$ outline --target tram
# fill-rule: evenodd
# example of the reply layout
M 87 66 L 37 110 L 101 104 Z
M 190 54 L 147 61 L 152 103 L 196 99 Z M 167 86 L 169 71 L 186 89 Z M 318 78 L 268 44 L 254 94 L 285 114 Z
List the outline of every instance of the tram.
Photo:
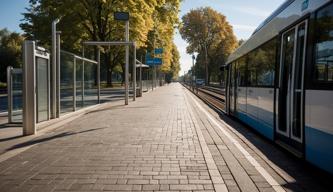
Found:
M 333 174 L 333 0 L 287 0 L 260 25 L 254 32 L 251 37 L 229 56 L 227 63 L 220 68 L 225 72 L 226 89 L 226 113 L 247 124 L 265 137 L 275 142 L 300 157 L 320 168 Z

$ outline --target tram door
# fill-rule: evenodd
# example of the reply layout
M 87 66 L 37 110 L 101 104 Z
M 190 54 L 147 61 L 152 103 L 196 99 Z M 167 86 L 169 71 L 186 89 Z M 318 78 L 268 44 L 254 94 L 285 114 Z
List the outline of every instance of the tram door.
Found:
M 276 131 L 277 141 L 294 150 L 301 155 L 304 131 L 303 115 L 304 107 L 303 103 L 304 99 L 304 72 L 307 29 L 307 21 L 304 21 L 282 34 L 282 38 L 281 40 L 282 46 L 280 64 L 280 79 L 279 102 L 279 112 L 278 125 Z

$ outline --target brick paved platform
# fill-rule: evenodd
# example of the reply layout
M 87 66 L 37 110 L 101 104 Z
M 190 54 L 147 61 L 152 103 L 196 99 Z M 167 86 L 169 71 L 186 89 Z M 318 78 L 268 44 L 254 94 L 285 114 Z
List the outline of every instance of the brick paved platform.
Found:
M 226 117 L 220 117 L 179 84 L 171 84 L 147 94 L 126 106 L 110 104 L 105 104 L 98 109 L 90 112 L 53 131 L 32 140 L 13 147 L 17 149 L 30 147 L 28 149 L 7 160 L 0 162 L 0 191 L 112 191 L 329 191 L 319 180 L 318 174 L 306 169 L 304 164 L 236 122 Z

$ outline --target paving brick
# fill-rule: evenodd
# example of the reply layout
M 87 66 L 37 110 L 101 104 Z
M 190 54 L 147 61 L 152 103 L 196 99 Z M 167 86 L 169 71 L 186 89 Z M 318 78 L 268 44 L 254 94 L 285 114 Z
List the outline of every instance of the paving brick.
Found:
M 155 90 L 127 106 L 123 106 L 121 102 L 102 105 L 100 109 L 88 113 L 69 123 L 64 126 L 35 139 L 38 144 L 6 161 L 0 162 L 0 191 L 125 191 L 246 191 L 270 191 L 274 190 L 237 148 L 205 115 L 201 113 L 188 96 L 184 88 L 176 84 Z M 301 191 L 308 188 L 312 191 L 324 191 L 309 178 L 309 184 L 290 183 L 285 182 L 267 163 L 264 159 L 259 157 L 250 145 L 244 143 L 242 139 L 252 138 L 254 143 L 260 140 L 256 135 L 246 131 L 243 138 L 234 137 L 244 148 L 259 163 L 283 186 L 289 186 L 291 191 Z M 239 131 L 239 127 L 235 127 L 235 132 Z M 229 131 L 231 135 L 235 136 L 234 132 Z M 270 150 L 275 154 L 277 150 Z

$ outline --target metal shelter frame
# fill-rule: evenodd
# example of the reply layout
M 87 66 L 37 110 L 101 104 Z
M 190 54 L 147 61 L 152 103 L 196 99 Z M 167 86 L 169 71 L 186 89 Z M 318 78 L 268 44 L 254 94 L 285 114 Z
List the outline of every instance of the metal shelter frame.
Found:
M 140 92 L 140 96 L 142 96 L 143 92 L 142 76 L 142 68 L 149 68 L 149 65 L 146 65 L 144 64 L 140 61 L 136 59 L 136 68 L 139 68 L 139 78 Z
M 8 123 L 13 123 L 13 119 L 12 119 L 14 111 L 13 110 L 13 75 L 15 74 L 19 74 L 23 75 L 22 73 L 22 69 L 20 68 L 13 68 L 12 66 L 8 66 L 7 69 L 7 95 L 8 107 Z M 23 79 L 23 76 L 22 77 Z
M 64 53 L 73 57 L 73 111 L 76 111 L 77 108 L 76 103 L 77 89 L 76 91 L 77 86 L 76 81 L 77 74 L 76 70 L 77 66 L 77 60 L 79 60 L 83 61 L 82 80 L 82 102 L 84 102 L 84 96 L 85 96 L 84 92 L 85 88 L 84 83 L 85 79 L 84 78 L 85 67 L 84 66 L 85 62 L 97 65 L 97 68 L 99 68 L 99 61 L 97 61 L 82 57 L 70 52 L 62 50 L 59 51 L 62 53 Z M 98 103 L 100 103 L 100 92 L 98 89 L 97 96 Z M 100 76 L 97 76 L 97 82 L 99 77 Z M 60 81 L 59 83 L 59 90 L 60 88 Z M 60 100 L 61 100 L 60 98 L 59 102 L 60 104 Z
M 127 41 L 107 41 L 103 42 L 99 41 L 87 41 L 83 42 L 83 45 L 90 46 L 98 46 L 96 47 L 103 46 L 126 46 L 126 54 L 125 73 L 125 105 L 128 105 L 129 91 L 129 75 L 128 77 L 129 71 L 129 47 L 132 46 L 133 48 L 133 75 L 132 73 L 133 81 L 133 101 L 137 100 L 136 99 L 136 61 L 137 63 L 136 54 L 136 46 L 135 42 Z M 97 73 L 98 78 L 97 82 L 98 84 L 98 91 L 100 94 L 100 50 L 99 48 L 97 49 L 98 53 L 97 51 L 98 70 L 97 68 L 98 74 Z
M 50 85 L 50 54 L 43 48 L 36 46 L 35 41 L 25 41 L 23 47 L 23 135 L 30 135 L 35 134 L 37 130 L 36 126 L 38 122 L 37 106 L 39 105 L 37 100 L 38 98 L 37 94 L 39 92 L 37 84 L 39 83 L 36 79 L 38 75 L 37 67 L 38 63 L 38 58 L 45 59 L 47 68 L 47 77 L 46 81 L 47 87 L 46 93 L 47 101 L 47 120 L 50 120 L 51 116 L 51 104 L 50 97 L 52 85 Z

